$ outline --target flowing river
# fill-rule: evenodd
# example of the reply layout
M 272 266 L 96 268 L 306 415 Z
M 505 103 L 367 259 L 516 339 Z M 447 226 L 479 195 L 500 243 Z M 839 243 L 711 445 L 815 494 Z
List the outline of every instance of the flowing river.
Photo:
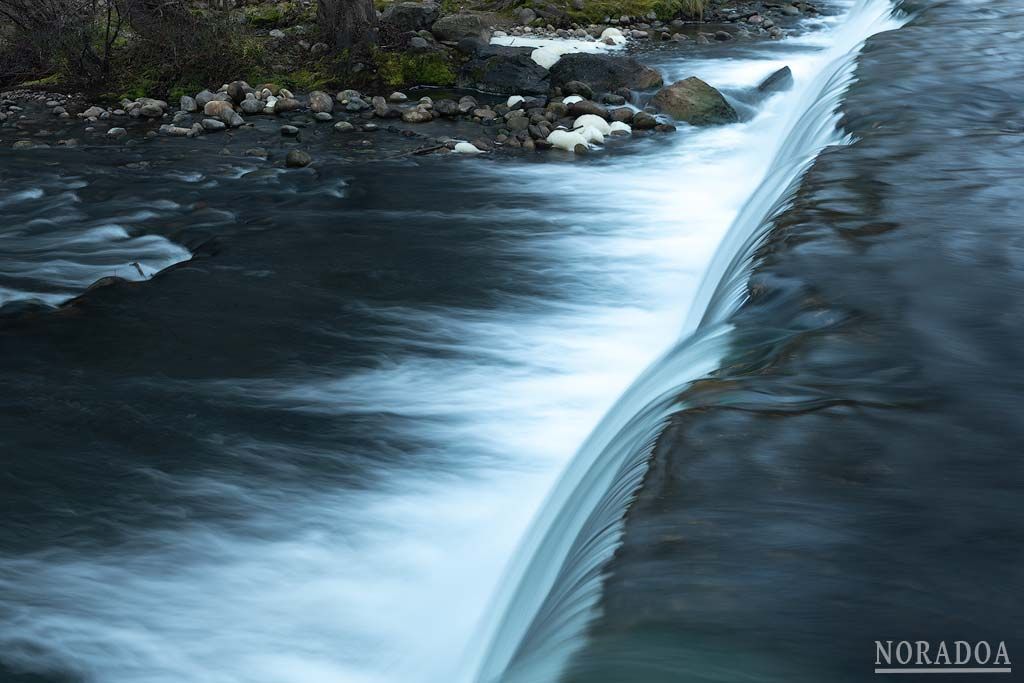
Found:
M 886 0 L 855 0 L 785 40 L 737 47 L 725 57 L 667 47 L 642 56 L 670 81 L 695 74 L 722 90 L 743 114 L 739 124 L 652 137 L 581 160 L 529 161 L 455 158 L 379 161 L 326 158 L 316 169 L 283 172 L 209 147 L 176 152 L 156 144 L 99 156 L 88 150 L 34 150 L 31 157 L 0 148 L 0 313 L 0 422 L 5 523 L 0 530 L 0 674 L 4 680 L 176 683 L 477 683 L 604 679 L 579 658 L 603 661 L 593 645 L 631 622 L 616 597 L 628 592 L 617 573 L 611 594 L 604 583 L 654 451 L 692 382 L 735 362 L 738 311 L 773 219 L 791 208 L 802 175 L 822 149 L 854 142 L 839 120 L 864 40 L 908 21 Z M 792 89 L 762 97 L 755 86 L 784 65 L 793 71 Z M 106 275 L 131 280 L 73 298 Z M 606 680 L 660 680 L 656 669 L 634 679 L 626 668 Z

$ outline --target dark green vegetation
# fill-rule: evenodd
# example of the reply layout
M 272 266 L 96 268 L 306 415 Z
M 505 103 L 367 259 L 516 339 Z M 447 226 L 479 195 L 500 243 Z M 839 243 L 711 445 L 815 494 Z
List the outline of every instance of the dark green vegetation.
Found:
M 0 0 L 0 87 L 25 86 L 81 91 L 93 99 L 113 101 L 144 96 L 171 98 L 235 80 L 271 82 L 299 91 L 346 87 L 426 85 L 453 85 L 460 58 L 454 50 L 411 51 L 408 36 L 378 25 L 377 12 L 393 3 L 389 0 L 289 0 L 285 2 L 248 4 L 243 0 L 170 0 Z M 524 8 L 535 11 L 537 25 L 599 22 L 608 17 L 699 17 L 705 0 L 444 0 L 439 3 L 440 15 L 469 10 L 484 10 L 509 21 Z

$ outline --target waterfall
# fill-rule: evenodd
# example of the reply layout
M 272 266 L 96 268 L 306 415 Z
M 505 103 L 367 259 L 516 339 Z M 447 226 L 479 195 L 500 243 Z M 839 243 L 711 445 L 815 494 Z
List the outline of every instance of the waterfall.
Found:
M 677 399 L 688 383 L 716 369 L 728 344 L 730 328 L 726 320 L 742 304 L 755 250 L 769 231 L 774 217 L 785 207 L 804 171 L 825 146 L 849 142 L 838 129 L 837 109 L 853 75 L 857 54 L 869 35 L 899 27 L 889 0 L 859 0 L 830 34 L 830 47 L 812 56 L 792 92 L 785 94 L 785 111 L 772 129 L 775 149 L 762 181 L 740 210 L 707 269 L 679 341 L 636 380 L 600 422 L 561 475 L 525 535 L 465 657 L 466 679 L 479 683 L 540 683 L 554 680 L 583 643 L 585 628 L 596 615 L 602 588 L 602 570 L 620 543 L 626 512 L 645 473 L 653 444 L 669 416 L 680 407 Z

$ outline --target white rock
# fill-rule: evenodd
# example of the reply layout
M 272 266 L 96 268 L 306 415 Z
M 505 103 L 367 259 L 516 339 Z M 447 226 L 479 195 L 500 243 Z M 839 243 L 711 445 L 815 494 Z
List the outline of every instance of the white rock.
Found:
M 464 154 L 477 154 L 482 153 L 482 151 L 469 142 L 460 142 L 455 145 L 453 152 L 457 153 Z
M 531 54 L 531 59 L 536 63 L 546 69 L 549 69 L 560 60 L 561 54 L 559 51 L 549 46 L 536 48 Z
M 581 132 L 577 131 L 555 130 L 547 137 L 547 141 L 554 147 L 571 152 L 575 151 L 576 146 L 580 145 L 589 148 L 589 142 Z
M 585 138 L 588 143 L 593 143 L 602 144 L 604 141 L 604 134 L 597 128 L 590 126 L 583 126 L 585 127 L 575 129 L 575 132 L 579 132 Z
M 623 45 L 626 43 L 626 39 L 618 28 L 610 27 L 604 30 L 600 36 L 599 40 L 604 43 L 610 45 Z
M 631 134 L 632 131 L 631 126 L 623 122 L 615 121 L 610 124 L 610 133 L 614 135 L 615 134 Z
M 564 104 L 569 105 L 578 102 L 583 101 L 584 98 L 578 95 L 573 95 L 566 97 L 562 100 Z
M 610 125 L 606 120 L 599 116 L 592 114 L 583 114 L 574 120 L 573 128 L 587 127 L 591 127 L 596 129 L 604 135 L 609 134 L 612 130 Z
M 513 95 L 508 98 L 506 105 L 511 108 L 516 104 L 524 101 L 524 97 L 517 95 Z

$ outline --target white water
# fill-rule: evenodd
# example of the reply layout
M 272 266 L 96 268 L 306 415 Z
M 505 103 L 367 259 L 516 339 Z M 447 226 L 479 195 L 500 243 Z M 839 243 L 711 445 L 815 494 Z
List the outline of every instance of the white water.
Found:
M 42 173 L 32 180 L 31 187 L 0 195 L 0 306 L 19 300 L 37 301 L 54 306 L 73 298 L 99 279 L 112 276 L 130 280 L 142 280 L 171 265 L 192 258 L 188 250 L 159 235 L 137 234 L 136 226 L 143 225 L 157 215 L 153 210 L 168 207 L 148 207 L 143 210 L 126 209 L 124 213 L 108 220 L 92 221 L 82 209 L 80 191 L 89 184 L 84 178 L 54 173 Z
M 714 329 L 635 380 L 677 340 L 688 310 L 705 311 L 704 301 L 735 301 L 734 292 L 712 297 L 715 287 L 700 287 L 711 264 L 724 273 L 730 259 L 712 260 L 727 231 L 744 209 L 758 220 L 819 146 L 836 139 L 828 126 L 834 97 L 811 118 L 806 148 L 790 150 L 786 133 L 818 99 L 816 75 L 880 24 L 846 22 L 830 37 L 828 53 L 775 47 L 764 60 L 701 63 L 691 67 L 715 86 L 753 85 L 783 62 L 792 65 L 797 89 L 769 101 L 751 122 L 644 141 L 649 150 L 602 164 L 517 167 L 513 178 L 487 161 L 466 162 L 474 180 L 493 184 L 495 193 L 561 198 L 556 208 L 507 210 L 510 217 L 535 228 L 507 244 L 508 260 L 542 254 L 565 286 L 558 296 L 507 301 L 496 310 L 392 309 L 377 312 L 393 334 L 408 338 L 410 350 L 350 376 L 221 383 L 190 389 L 225 401 L 346 419 L 385 413 L 395 417 L 366 451 L 324 450 L 320 458 L 375 461 L 395 443 L 419 443 L 411 458 L 443 464 L 437 468 L 383 467 L 363 489 L 333 490 L 254 486 L 244 479 L 213 475 L 200 479 L 151 474 L 180 495 L 231 501 L 247 519 L 245 533 L 187 523 L 172 531 L 139 531 L 135 542 L 102 553 L 55 550 L 42 556 L 0 561 L 0 595 L 17 595 L 0 619 L 0 650 L 29 669 L 69 668 L 101 683 L 187 681 L 194 683 L 453 683 L 499 679 L 523 642 L 558 644 L 518 663 L 521 679 L 550 680 L 574 649 L 600 588 L 596 572 L 617 541 L 615 523 L 594 535 L 592 525 L 618 518 L 642 470 L 635 462 L 680 385 L 714 367 L 727 341 L 727 329 Z M 291 444 L 260 441 L 221 444 L 225 457 L 285 459 Z M 780 156 L 789 160 L 756 206 L 747 203 Z M 464 216 L 454 207 L 449 218 L 488 224 L 496 215 Z M 574 545 L 589 534 L 595 545 Z M 733 234 L 742 246 L 750 235 Z

